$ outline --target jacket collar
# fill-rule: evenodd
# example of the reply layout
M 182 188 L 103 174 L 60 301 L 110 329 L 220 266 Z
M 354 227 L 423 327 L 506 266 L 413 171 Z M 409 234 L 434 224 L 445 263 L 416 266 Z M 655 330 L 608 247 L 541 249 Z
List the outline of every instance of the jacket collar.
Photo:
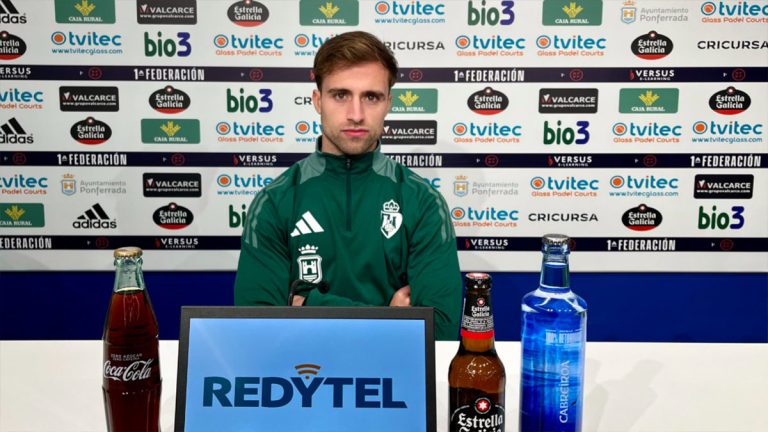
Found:
M 350 156 L 342 155 L 338 155 L 322 152 L 321 147 L 322 138 L 318 136 L 314 157 L 324 161 L 326 171 L 334 173 L 345 173 L 359 174 L 371 170 L 375 157 L 380 156 L 381 144 L 379 140 L 374 150 L 361 155 Z

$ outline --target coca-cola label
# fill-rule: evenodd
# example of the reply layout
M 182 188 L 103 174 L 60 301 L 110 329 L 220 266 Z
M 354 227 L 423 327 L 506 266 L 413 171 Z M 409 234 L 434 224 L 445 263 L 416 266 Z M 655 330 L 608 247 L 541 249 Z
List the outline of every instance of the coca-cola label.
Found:
M 488 339 L 494 337 L 494 327 L 493 316 L 489 302 L 487 298 L 483 296 L 472 297 L 468 296 L 464 301 L 464 311 L 462 319 L 461 336 L 473 339 Z
M 113 364 L 111 360 L 107 360 L 104 364 L 103 374 L 104 378 L 117 381 L 128 382 L 140 381 L 149 379 L 152 375 L 152 366 L 155 360 L 156 359 L 149 359 L 145 360 L 137 360 L 130 363 L 118 362 Z
M 466 405 L 459 407 L 451 413 L 449 432 L 504 432 L 504 418 L 505 414 L 504 407 L 499 405 L 498 402 L 487 396 L 478 397 L 471 405 Z

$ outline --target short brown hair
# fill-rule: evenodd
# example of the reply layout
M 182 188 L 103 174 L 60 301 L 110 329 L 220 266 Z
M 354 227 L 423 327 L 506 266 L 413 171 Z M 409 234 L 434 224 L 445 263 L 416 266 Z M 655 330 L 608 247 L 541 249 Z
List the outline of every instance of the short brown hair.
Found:
M 375 62 L 379 63 L 389 71 L 389 87 L 391 88 L 395 83 L 398 71 L 398 64 L 392 52 L 375 36 L 369 33 L 361 31 L 353 31 L 338 35 L 327 40 L 318 50 L 314 59 L 313 71 L 317 88 L 321 89 L 323 78 L 339 69 L 364 63 Z

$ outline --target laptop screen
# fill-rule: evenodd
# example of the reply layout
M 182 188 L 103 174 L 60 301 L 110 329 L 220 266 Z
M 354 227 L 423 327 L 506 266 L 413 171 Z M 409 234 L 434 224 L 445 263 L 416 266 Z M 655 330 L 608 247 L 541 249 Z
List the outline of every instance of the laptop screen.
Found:
M 183 307 L 180 337 L 175 430 L 184 431 L 358 431 L 386 431 L 399 430 L 435 432 L 435 421 L 433 311 L 427 308 Z

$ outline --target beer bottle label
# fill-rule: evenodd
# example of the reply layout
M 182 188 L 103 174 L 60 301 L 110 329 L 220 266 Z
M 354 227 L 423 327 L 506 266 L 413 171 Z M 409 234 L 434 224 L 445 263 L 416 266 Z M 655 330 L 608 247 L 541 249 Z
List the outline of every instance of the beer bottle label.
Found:
M 471 404 L 460 406 L 451 413 L 449 429 L 450 432 L 504 432 L 504 418 L 505 414 L 504 407 L 499 405 L 488 396 L 480 396 Z
M 488 339 L 494 337 L 494 327 L 493 316 L 489 302 L 485 296 L 478 296 L 476 297 L 466 297 L 464 300 L 464 310 L 461 329 L 461 336 L 473 339 Z

